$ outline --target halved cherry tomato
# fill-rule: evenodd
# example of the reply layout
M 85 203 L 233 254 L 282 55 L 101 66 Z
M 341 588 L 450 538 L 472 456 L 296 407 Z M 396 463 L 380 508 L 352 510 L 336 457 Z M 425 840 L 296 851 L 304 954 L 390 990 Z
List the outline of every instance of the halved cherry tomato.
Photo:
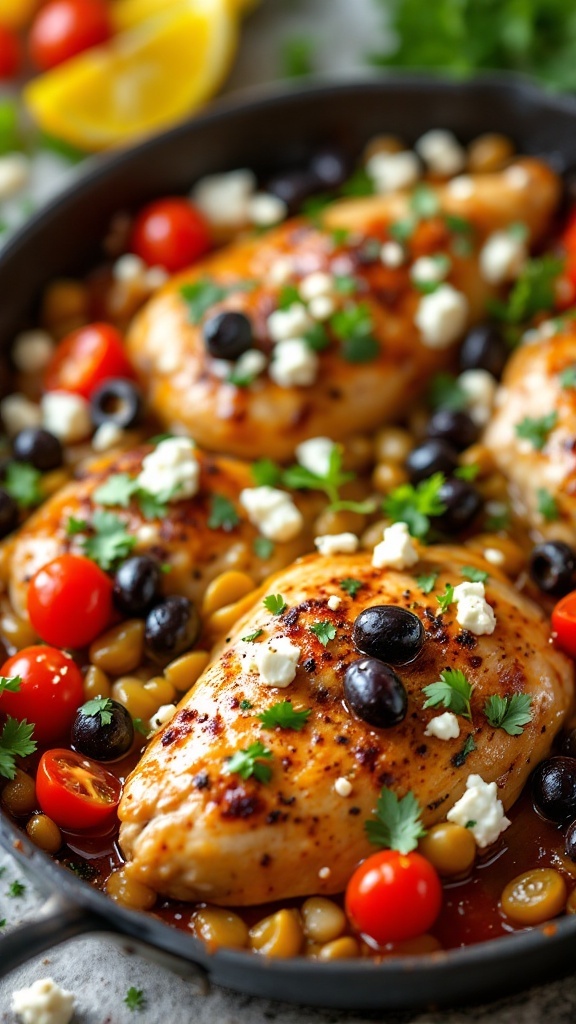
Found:
M 97 386 L 111 378 L 135 378 L 134 370 L 124 350 L 121 335 L 114 327 L 106 323 L 94 323 L 80 328 L 68 335 L 59 343 L 46 371 L 44 382 L 46 390 L 63 390 L 78 394 L 88 399 Z
M 45 71 L 96 45 L 106 42 L 111 36 L 112 32 L 108 6 L 101 0 L 50 0 L 40 10 L 31 27 L 29 39 L 29 48 L 31 59 L 37 68 Z
M 87 758 L 67 749 L 53 749 L 44 753 L 39 763 L 36 778 L 36 792 L 41 809 L 61 827 L 72 831 L 99 828 L 113 821 L 121 794 L 121 786 L 119 780 L 104 768 Z
M 351 921 L 356 929 L 382 946 L 390 942 L 396 942 L 414 938 L 424 933 L 432 926 L 440 911 L 442 900 L 442 888 L 437 872 L 430 862 L 416 852 L 404 854 L 391 850 L 383 850 L 369 857 L 357 868 L 348 884 L 346 894 L 346 910 Z
M 42 746 L 68 737 L 77 709 L 83 702 L 82 675 L 72 658 L 63 651 L 44 645 L 36 645 L 25 648 L 6 661 L 0 671 L 3 676 L 10 677 L 19 676 L 22 681 L 18 692 L 4 691 L 0 696 L 0 712 L 34 723 L 34 737 Z
M 89 644 L 110 624 L 113 614 L 112 594 L 113 586 L 111 579 L 90 559 L 75 554 L 63 554 L 40 569 L 31 580 L 28 591 L 27 604 L 29 617 L 33 627 L 41 637 L 49 643 L 66 648 L 79 648 Z
M 572 591 L 558 601 L 552 613 L 551 620 L 552 634 L 556 644 L 569 656 L 576 658 L 576 591 Z
M 194 205 L 185 199 L 179 198 L 166 198 L 152 203 L 145 207 L 137 217 L 133 229 L 130 246 L 131 250 L 150 266 L 160 266 L 173 273 L 183 269 L 193 263 L 210 249 L 211 245 L 210 229 L 204 217 Z
M 22 54 L 21 45 L 18 37 L 11 29 L 4 25 L 0 24 L 0 80 L 6 80 L 14 78 L 19 73 L 22 61 Z

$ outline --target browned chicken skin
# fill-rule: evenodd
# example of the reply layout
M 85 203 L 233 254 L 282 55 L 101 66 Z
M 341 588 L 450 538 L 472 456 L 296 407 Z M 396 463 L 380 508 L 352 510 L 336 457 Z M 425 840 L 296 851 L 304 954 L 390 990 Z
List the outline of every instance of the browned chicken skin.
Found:
M 267 591 L 282 594 L 287 606 L 280 616 L 271 615 L 259 599 L 238 625 L 164 730 L 153 740 L 127 782 L 120 808 L 120 841 L 132 875 L 161 894 L 183 900 L 208 900 L 216 904 L 246 905 L 316 893 L 335 893 L 343 890 L 356 864 L 371 852 L 363 826 L 373 812 L 379 789 L 385 784 L 401 796 L 411 789 L 422 805 L 425 825 L 441 820 L 463 792 L 468 774 L 479 773 L 486 782 L 496 780 L 505 808 L 513 804 L 534 765 L 546 755 L 573 699 L 573 668 L 566 658 L 550 646 L 547 623 L 540 611 L 493 571 L 486 592 L 498 620 L 493 635 L 477 636 L 459 629 L 453 606 L 440 618 L 434 594 L 425 596 L 414 576 L 439 570 L 435 592 L 462 581 L 461 567 L 470 563 L 470 550 L 450 547 L 427 548 L 413 573 L 374 569 L 369 555 L 309 556 L 270 580 Z M 408 691 L 408 713 L 401 725 L 376 731 L 353 715 L 342 698 L 345 666 L 359 656 L 350 639 L 354 620 L 363 608 L 385 602 L 413 609 L 425 625 L 426 640 L 416 661 L 398 669 Z M 462 669 L 474 687 L 472 701 L 473 725 L 460 717 L 460 738 L 446 741 L 423 735 L 428 721 L 444 709 L 424 710 L 422 689 L 448 667 Z M 285 690 L 267 686 L 249 664 L 257 644 L 282 635 L 302 649 L 295 679 Z M 481 711 L 489 694 L 511 695 L 520 691 L 531 695 L 533 719 L 519 737 L 491 727 Z M 227 758 L 260 740 L 273 753 L 271 781 L 267 784 L 226 773 Z M 303 732 L 261 729 L 257 714 L 285 698 L 312 712 Z M 327 619 L 337 628 L 337 636 L 324 647 L 309 627 Z M 363 583 L 353 600 L 338 582 L 352 576 Z M 343 776 L 353 785 L 350 797 L 339 796 L 333 784 Z M 476 747 L 468 757 L 453 761 L 472 733 Z M 336 612 L 329 609 L 328 598 L 336 593 L 343 601 Z M 253 644 L 240 639 L 260 628 L 264 632 Z
M 521 220 L 527 227 L 530 241 L 539 241 L 547 229 L 560 195 L 557 177 L 537 160 L 524 159 L 505 172 L 470 177 L 468 190 L 447 185 L 433 185 L 442 213 L 426 223 L 415 252 L 407 241 L 408 264 L 392 269 L 379 262 L 365 265 L 360 254 L 367 238 L 386 240 L 390 223 L 412 216 L 409 195 L 404 193 L 342 201 L 327 208 L 321 230 L 305 219 L 293 220 L 261 237 L 233 243 L 170 282 L 136 317 L 128 336 L 128 349 L 155 415 L 171 430 L 184 428 L 205 448 L 248 458 L 267 456 L 287 461 L 300 441 L 325 434 L 339 441 L 358 431 L 370 430 L 405 413 L 408 403 L 425 387 L 431 373 L 445 366 L 450 357 L 449 347 L 427 348 L 413 320 L 421 297 L 410 280 L 409 264 L 415 255 L 446 253 L 452 262 L 447 281 L 468 297 L 468 323 L 479 320 L 494 289 L 479 274 L 478 252 L 487 235 Z M 238 388 L 219 377 L 203 341 L 201 324 L 192 323 L 179 289 L 207 278 L 228 289 L 239 282 L 252 282 L 253 288 L 234 292 L 212 307 L 210 314 L 230 309 L 246 312 L 252 320 L 256 347 L 271 353 L 266 319 L 277 306 L 280 286 L 272 283 L 275 265 L 288 255 L 294 268 L 293 284 L 316 270 L 352 274 L 362 283 L 357 299 L 369 307 L 380 352 L 369 362 L 346 362 L 335 340 L 319 356 L 319 373 L 312 387 L 280 387 L 265 373 L 248 388 Z M 466 219 L 472 226 L 472 245 L 468 253 L 456 245 L 444 215 Z M 334 229 L 351 231 L 345 246 L 334 242 Z

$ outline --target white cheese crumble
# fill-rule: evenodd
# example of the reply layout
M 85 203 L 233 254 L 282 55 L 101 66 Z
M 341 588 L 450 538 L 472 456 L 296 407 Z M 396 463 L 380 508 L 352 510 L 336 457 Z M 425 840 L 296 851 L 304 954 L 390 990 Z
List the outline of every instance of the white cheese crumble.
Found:
M 144 277 L 144 283 L 148 291 L 156 291 L 169 281 L 169 275 L 163 266 L 152 266 L 146 270 Z
M 336 793 L 340 796 L 345 798 L 349 796 L 352 792 L 352 785 L 349 780 L 344 777 L 339 777 L 334 784 L 334 789 Z
M 308 307 L 308 311 L 311 317 L 316 321 L 322 322 L 328 319 L 336 311 L 336 304 L 333 297 L 328 295 L 319 295 L 310 300 Z
M 333 611 L 337 611 L 340 607 L 342 603 L 342 598 L 337 595 L 331 595 L 328 600 L 327 603 L 328 608 Z
M 416 182 L 420 176 L 421 169 L 418 157 L 411 151 L 406 150 L 392 153 L 379 152 L 374 154 L 368 161 L 366 165 L 366 170 L 373 182 L 377 192 L 383 194 L 408 188 Z
M 453 197 L 459 200 L 467 200 L 473 196 L 475 189 L 475 184 L 473 178 L 467 175 L 459 175 L 447 183 L 447 188 Z
M 374 548 L 372 562 L 373 566 L 377 568 L 389 567 L 402 570 L 415 564 L 419 559 L 419 555 L 414 545 L 406 523 L 398 522 L 384 529 L 383 540 Z
M 315 537 L 314 543 L 320 555 L 325 556 L 329 556 L 341 553 L 353 553 L 357 551 L 359 546 L 359 539 L 353 532 L 345 532 L 340 534 L 328 535 L 322 535 Z
M 464 393 L 466 402 L 466 408 L 475 424 L 481 427 L 485 426 L 488 422 L 492 413 L 497 389 L 497 381 L 486 369 L 469 369 L 459 375 L 457 382 L 459 386 Z
M 69 1024 L 73 1016 L 75 998 L 73 993 L 61 988 L 51 977 L 35 981 L 30 987 L 14 991 L 12 995 L 12 1009 L 20 1018 L 23 1024 Z
M 13 436 L 28 427 L 36 427 L 40 425 L 42 420 L 42 413 L 39 405 L 31 401 L 24 395 L 20 393 L 10 394 L 0 402 L 0 412 L 5 429 L 9 436 Z
M 234 374 L 237 379 L 248 378 L 253 379 L 257 377 L 266 369 L 267 363 L 267 357 L 260 349 L 249 349 L 240 356 L 234 364 Z M 228 370 L 227 377 L 230 371 L 230 364 L 228 364 Z
M 331 874 L 331 869 L 326 866 L 319 869 L 318 873 L 319 879 L 325 880 L 329 878 Z
M 157 527 L 149 523 L 145 523 L 135 531 L 135 534 L 138 547 L 148 547 L 159 542 L 159 536 Z
M 42 426 L 57 437 L 64 443 L 73 443 L 83 440 L 90 434 L 92 427 L 89 404 L 82 396 L 64 391 L 52 391 L 45 394 L 41 400 Z
M 457 716 L 451 712 L 448 711 L 444 713 L 436 716 L 430 720 L 423 735 L 435 737 L 445 741 L 452 739 L 458 738 L 460 734 L 460 728 Z
M 10 153 L 0 157 L 0 200 L 5 200 L 19 192 L 28 182 L 30 177 L 30 162 L 24 154 L 16 153 Z
M 114 447 L 120 443 L 124 436 L 124 430 L 112 421 L 108 421 L 101 424 L 97 429 L 92 438 L 92 447 L 95 452 L 104 452 Z
M 473 774 L 468 776 L 465 793 L 454 805 L 447 815 L 447 819 L 464 827 L 468 826 L 478 846 L 483 849 L 495 842 L 498 836 L 512 823 L 505 817 L 502 802 L 498 799 L 496 782 L 486 783 L 480 775 Z
M 166 705 L 161 705 L 154 715 L 149 719 L 149 738 L 154 735 L 162 729 L 164 725 L 171 721 L 175 714 L 177 709 L 174 704 L 164 704 Z
M 310 387 L 316 380 L 319 368 L 319 359 L 317 353 L 311 349 L 303 338 L 291 338 L 291 339 L 279 342 L 275 347 L 272 361 L 269 367 L 269 374 L 272 380 L 280 387 L 288 388 L 297 386 L 302 387 Z
M 454 600 L 456 604 L 456 620 L 462 627 L 477 635 L 492 634 L 496 626 L 496 619 L 493 609 L 485 599 L 485 583 L 465 581 L 454 588 Z
M 288 256 L 280 256 L 275 259 L 270 266 L 267 273 L 267 280 L 270 285 L 277 286 L 281 286 L 288 283 L 291 279 L 294 273 L 294 264 L 292 258 Z
M 397 268 L 403 265 L 405 258 L 405 253 L 403 248 L 397 241 L 388 241 L 383 244 L 380 251 L 380 259 L 383 264 L 390 268 Z
M 282 542 L 290 541 L 301 532 L 303 525 L 303 517 L 290 496 L 284 491 L 268 486 L 243 489 L 238 500 L 247 513 L 250 522 L 259 529 L 263 536 L 273 541 Z
M 448 259 L 443 256 L 438 257 L 432 256 L 422 256 L 415 260 L 410 269 L 410 276 L 413 281 L 426 284 L 440 282 L 446 277 L 450 269 L 450 263 Z
M 449 284 L 443 284 L 431 293 L 421 297 L 415 317 L 415 322 L 421 333 L 423 345 L 433 349 L 445 349 L 454 343 L 464 331 L 466 325 L 468 313 L 468 302 L 465 295 Z
M 415 145 L 416 150 L 432 174 L 444 177 L 450 177 L 458 173 L 464 168 L 466 161 L 466 154 L 453 132 L 437 129 L 433 129 L 422 135 Z
M 55 347 L 52 337 L 48 332 L 39 329 L 22 332 L 16 336 L 12 350 L 12 358 L 17 369 L 25 373 L 33 373 L 40 372 L 46 368 L 53 354 Z
M 248 218 L 252 224 L 262 227 L 269 227 L 279 223 L 286 218 L 288 212 L 288 208 L 285 202 L 279 197 L 269 193 L 260 192 L 253 195 L 248 199 L 247 208 Z
M 297 665 L 301 655 L 301 648 L 291 642 L 287 636 L 273 637 L 259 644 L 254 648 L 252 661 L 259 673 L 262 682 L 266 685 L 282 688 L 289 686 L 293 681 L 296 675 Z
M 304 305 L 300 303 L 293 303 L 287 310 L 278 309 L 272 312 L 268 318 L 267 323 L 268 331 L 272 341 L 276 343 L 300 337 L 313 326 L 313 322 Z
M 145 262 L 138 256 L 132 253 L 126 253 L 119 257 L 115 262 L 112 269 L 113 278 L 117 281 L 125 283 L 143 283 L 147 268 Z
M 483 552 L 484 559 L 490 563 L 497 566 L 503 565 L 505 561 L 505 555 L 501 550 L 494 548 L 486 548 Z
M 320 296 L 328 296 L 333 294 L 334 290 L 334 280 L 331 274 L 321 271 L 317 271 L 308 275 L 301 280 L 298 290 L 301 297 L 306 303 Z
M 527 188 L 531 182 L 531 177 L 526 168 L 520 165 L 515 165 L 508 167 L 505 173 L 509 186 L 515 189 L 521 190 Z
M 295 452 L 297 462 L 312 473 L 319 476 L 326 476 L 329 471 L 331 456 L 336 446 L 334 441 L 329 438 L 320 436 L 309 439 L 301 443 L 296 447 Z
M 141 472 L 138 477 L 138 485 L 152 495 L 169 494 L 171 500 L 179 501 L 192 497 L 199 491 L 200 468 L 195 451 L 195 445 L 190 439 L 182 437 L 171 437 L 160 442 L 153 451 L 143 459 Z
M 199 180 L 192 191 L 191 198 L 205 216 L 214 226 L 227 227 L 241 227 L 249 220 L 248 203 L 256 188 L 256 179 L 251 170 L 240 169 L 226 173 L 209 175 Z
M 524 240 L 516 236 L 511 231 L 496 231 L 488 237 L 481 250 L 479 256 L 480 271 L 484 279 L 491 284 L 497 285 L 507 281 L 514 280 L 520 273 L 527 259 L 527 248 Z

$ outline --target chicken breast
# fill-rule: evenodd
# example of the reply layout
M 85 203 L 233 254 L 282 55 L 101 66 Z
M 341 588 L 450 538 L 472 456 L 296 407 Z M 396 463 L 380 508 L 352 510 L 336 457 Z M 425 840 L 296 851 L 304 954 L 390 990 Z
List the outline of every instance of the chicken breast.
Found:
M 319 506 L 316 498 L 310 495 L 299 496 L 298 503 L 303 511 L 302 528 L 291 540 L 268 545 L 261 558 L 262 548 L 254 544 L 260 533 L 249 521 L 239 501 L 241 489 L 254 487 L 249 465 L 230 459 L 195 452 L 200 468 L 198 494 L 190 499 L 169 501 L 165 515 L 146 518 L 138 501 L 133 497 L 123 508 L 121 504 L 103 506 L 94 499 L 94 492 L 107 481 L 122 474 L 133 478 L 141 472 L 143 460 L 153 447 L 147 445 L 112 458 L 103 457 L 91 463 L 78 477 L 42 505 L 3 545 L 2 572 L 13 608 L 22 617 L 27 617 L 26 606 L 28 583 L 38 569 L 65 551 L 82 552 L 82 540 L 93 533 L 89 528 L 73 534 L 69 532 L 70 519 L 91 524 L 96 512 L 108 512 L 124 523 L 129 537 L 136 538 L 135 553 L 149 552 L 171 568 L 164 576 L 166 593 L 184 595 L 196 602 L 200 601 L 210 581 L 227 569 L 240 570 L 252 575 L 256 584 L 312 547 L 311 521 Z M 219 525 L 212 518 L 220 498 L 230 503 Z
M 497 395 L 495 412 L 485 432 L 484 442 L 491 451 L 497 465 L 509 480 L 512 496 L 519 510 L 541 535 L 576 543 L 576 375 L 576 326 L 568 320 L 564 328 L 550 337 L 541 329 L 536 335 L 536 340 L 517 349 L 509 360 Z M 553 500 L 551 508 L 547 512 L 546 498 Z
M 499 289 L 480 274 L 478 256 L 486 237 L 519 221 L 526 225 L 529 242 L 538 242 L 546 232 L 560 195 L 558 178 L 539 161 L 525 158 L 504 172 L 455 179 L 453 183 L 426 186 L 427 214 L 421 213 L 417 199 L 405 193 L 341 201 L 327 208 L 320 225 L 300 217 L 262 236 L 231 244 L 172 280 L 136 317 L 127 338 L 128 349 L 155 414 L 169 430 L 186 430 L 205 448 L 248 458 L 267 456 L 288 461 L 298 442 L 325 434 L 338 441 L 397 417 L 426 385 L 431 374 L 446 365 L 458 337 L 484 312 L 486 303 Z M 252 323 L 252 348 L 261 365 L 252 370 L 209 356 L 202 332 L 205 320 L 227 309 L 244 313 Z M 435 289 L 428 278 L 415 286 L 411 274 L 426 273 L 414 260 L 423 256 L 442 257 L 433 270 L 459 293 L 443 292 L 440 298 L 423 293 Z M 391 223 L 407 237 L 389 265 L 380 258 L 381 242 L 392 239 Z M 284 342 L 302 334 L 316 351 L 311 354 L 302 340 L 289 355 Z M 279 325 L 268 318 L 280 306 L 288 306 L 290 315 Z M 310 277 L 320 271 L 329 282 L 311 284 Z M 231 373 L 244 379 L 239 387 L 227 380 Z M 300 296 L 296 288 L 307 280 Z
M 435 595 L 462 581 L 462 566 L 470 563 L 470 550 L 439 546 L 425 550 L 412 572 L 373 568 L 369 555 L 308 556 L 267 582 L 268 594 L 281 594 L 287 607 L 279 616 L 269 613 L 260 598 L 237 626 L 189 694 L 182 701 L 173 720 L 152 741 L 126 784 L 120 807 L 120 842 L 132 875 L 161 894 L 183 900 L 208 900 L 216 904 L 247 905 L 316 893 L 342 892 L 356 864 L 372 851 L 363 825 L 373 814 L 378 793 L 384 784 L 401 796 L 411 789 L 422 806 L 425 825 L 441 820 L 463 792 L 469 773 L 479 773 L 486 782 L 496 780 L 505 808 L 514 802 L 533 767 L 546 755 L 573 699 L 573 665 L 550 645 L 548 626 L 541 612 L 493 571 L 486 592 L 498 622 L 492 635 L 477 636 L 458 627 L 454 604 L 440 616 Z M 418 659 L 398 669 L 408 694 L 408 712 L 402 724 L 385 730 L 374 729 L 354 715 L 344 701 L 343 677 L 347 666 L 359 656 L 350 636 L 359 611 L 377 604 L 393 604 L 414 610 L 424 625 L 425 641 Z M 471 722 L 459 717 L 460 736 L 448 741 L 424 735 L 428 722 L 444 708 L 424 710 L 423 687 L 439 679 L 443 668 L 461 669 L 473 687 Z M 295 680 L 283 690 L 269 685 L 251 665 L 259 645 L 284 637 L 301 650 Z M 532 720 L 519 737 L 491 727 L 482 711 L 488 695 L 526 693 L 532 697 Z M 265 744 L 272 775 L 268 783 L 227 771 L 230 757 L 258 743 Z M 258 715 L 285 698 L 297 709 L 311 709 L 303 731 L 261 728 Z M 321 622 L 333 625 L 336 634 L 324 646 L 311 627 Z M 438 572 L 433 594 L 424 595 L 415 577 Z M 361 584 L 354 599 L 341 585 L 349 577 Z M 335 782 L 343 777 L 351 783 L 351 795 L 340 796 Z M 476 747 L 466 755 L 465 744 L 471 735 Z M 335 611 L 328 602 L 334 594 L 341 600 Z

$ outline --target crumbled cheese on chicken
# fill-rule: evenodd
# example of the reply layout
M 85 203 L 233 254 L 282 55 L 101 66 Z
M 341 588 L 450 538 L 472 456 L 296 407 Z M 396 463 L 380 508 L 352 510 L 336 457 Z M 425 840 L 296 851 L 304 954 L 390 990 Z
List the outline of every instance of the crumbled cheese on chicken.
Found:
M 492 634 L 496 626 L 496 619 L 493 609 L 485 599 L 485 587 L 483 582 L 473 582 L 465 581 L 455 587 L 453 597 L 456 604 L 456 620 L 463 628 L 477 635 Z
M 318 870 L 318 875 L 320 879 L 325 880 L 329 878 L 331 874 L 331 869 L 326 866 Z
M 300 647 L 292 643 L 288 637 L 282 636 L 270 638 L 254 647 L 252 661 L 259 673 L 262 682 L 266 685 L 282 688 L 289 686 L 293 681 L 296 675 L 297 665 L 302 652 Z
M 126 253 L 119 257 L 115 262 L 112 268 L 112 274 L 115 280 L 125 283 L 143 283 L 147 268 L 146 263 L 138 256 L 132 253 Z
M 299 294 L 306 303 L 320 296 L 329 296 L 333 294 L 335 282 L 331 274 L 321 271 L 316 271 L 303 278 L 299 285 Z
M 152 452 L 143 459 L 141 472 L 138 477 L 138 483 L 141 488 L 151 494 L 156 495 L 168 494 L 171 500 L 178 501 L 192 497 L 199 491 L 200 467 L 197 459 L 194 444 L 190 439 L 182 437 L 173 437 L 161 441 Z
M 475 183 L 473 178 L 467 175 L 459 175 L 448 182 L 447 188 L 453 197 L 460 200 L 466 200 L 471 198 L 475 190 Z
M 431 293 L 421 297 L 415 317 L 415 322 L 421 333 L 423 345 L 433 349 L 443 349 L 449 347 L 458 339 L 465 329 L 468 313 L 468 302 L 466 296 L 449 284 L 443 284 Z
M 415 260 L 410 269 L 410 276 L 413 281 L 425 284 L 433 284 L 439 282 L 445 278 L 449 272 L 450 266 L 449 260 L 432 256 L 422 256 Z
M 327 604 L 328 608 L 333 611 L 337 611 L 340 607 L 342 603 L 342 598 L 337 595 L 331 595 L 328 599 Z
M 300 303 L 294 303 L 285 310 L 279 309 L 272 312 L 268 318 L 267 323 L 268 331 L 273 342 L 279 342 L 300 337 L 313 326 L 313 322 L 304 305 Z
M 464 393 L 466 402 L 466 408 L 475 424 L 480 427 L 486 426 L 492 413 L 497 389 L 497 380 L 485 369 L 469 369 L 459 375 L 457 383 Z
M 445 741 L 459 737 L 460 733 L 460 728 L 457 716 L 451 712 L 448 711 L 444 713 L 436 716 L 430 720 L 425 730 L 425 735 L 434 737 Z
M 240 503 L 247 513 L 251 523 L 256 526 L 265 537 L 275 542 L 289 542 L 301 532 L 303 525 L 303 517 L 290 496 L 284 491 L 268 486 L 260 487 L 243 489 L 240 495 Z
M 301 443 L 296 447 L 295 452 L 297 462 L 312 473 L 319 476 L 326 476 L 329 471 L 331 457 L 336 445 L 332 439 L 325 437 L 313 437 Z
M 23 1024 L 69 1024 L 73 1016 L 75 998 L 73 993 L 63 989 L 50 978 L 45 978 L 34 982 L 30 987 L 14 991 L 12 995 L 12 1009 L 20 1018 Z
M 175 704 L 164 704 L 166 705 L 161 705 L 154 715 L 149 719 L 149 738 L 156 734 L 165 725 L 172 720 L 177 710 Z
M 524 240 L 518 237 L 509 231 L 497 231 L 490 235 L 486 241 L 479 255 L 479 263 L 482 276 L 488 283 L 496 285 L 513 280 L 519 275 L 526 261 L 528 253 Z
M 116 446 L 121 442 L 124 436 L 124 432 L 121 427 L 112 421 L 108 421 L 101 424 L 97 429 L 92 438 L 92 447 L 95 452 L 104 452 Z
M 291 338 L 291 339 L 279 342 L 275 347 L 272 361 L 269 367 L 269 374 L 272 380 L 280 387 L 288 388 L 293 387 L 309 387 L 315 383 L 319 368 L 319 359 L 317 353 L 311 349 L 303 338 Z
M 39 405 L 29 400 L 25 395 L 18 393 L 10 394 L 0 402 L 0 412 L 5 429 L 9 436 L 14 436 L 25 428 L 40 426 L 42 419 L 42 413 Z
M 468 826 L 478 846 L 483 849 L 495 842 L 498 837 L 511 823 L 505 816 L 502 802 L 498 799 L 496 782 L 486 783 L 480 775 L 473 774 L 468 776 L 466 783 L 466 791 L 447 814 L 447 819 L 464 827 Z
M 332 316 L 336 309 L 336 303 L 333 297 L 328 295 L 319 295 L 310 300 L 308 307 L 308 311 L 310 315 L 315 321 L 322 322 Z
M 352 785 L 349 780 L 344 777 L 340 777 L 336 779 L 334 785 L 334 789 L 336 793 L 340 796 L 344 798 L 348 797 L 352 792 Z
M 466 161 L 466 152 L 452 132 L 438 129 L 433 129 L 422 135 L 416 143 L 415 148 L 419 155 L 433 174 L 444 177 L 449 177 L 458 173 L 464 168 Z
M 380 258 L 382 263 L 389 268 L 398 268 L 405 262 L 405 253 L 403 248 L 397 241 L 388 241 L 383 244 L 380 251 Z
M 64 391 L 52 391 L 45 394 L 41 400 L 42 422 L 43 427 L 57 437 L 64 443 L 74 443 L 85 439 L 90 433 L 92 428 L 89 403 L 79 395 Z
M 256 179 L 252 171 L 245 169 L 239 169 L 225 173 L 206 176 L 198 181 L 191 194 L 194 202 L 205 216 L 214 226 L 227 227 L 241 227 L 249 221 L 248 204 L 256 189 Z
M 39 329 L 22 332 L 16 336 L 12 350 L 12 358 L 17 369 L 25 373 L 35 373 L 40 372 L 46 368 L 53 354 L 55 346 L 51 335 L 45 331 Z
M 403 569 L 412 566 L 419 560 L 419 555 L 414 545 L 406 523 L 398 521 L 385 529 L 383 540 L 374 548 L 372 562 L 373 566 L 377 568 L 390 567 L 388 568 Z
M 419 160 L 414 152 L 407 150 L 393 153 L 383 152 L 376 153 L 367 161 L 366 170 L 373 182 L 377 192 L 383 194 L 408 188 L 416 182 L 420 176 L 421 169 Z
M 484 559 L 490 563 L 497 566 L 503 565 L 505 561 L 505 554 L 500 550 L 492 547 L 484 549 L 483 554 Z
M 248 217 L 251 223 L 257 226 L 264 227 L 272 226 L 280 222 L 287 217 L 288 208 L 285 202 L 277 196 L 267 193 L 261 192 L 255 194 L 249 198 L 247 206 Z
M 357 551 L 359 546 L 359 539 L 353 532 L 343 532 L 343 533 L 331 535 L 322 535 L 315 537 L 314 543 L 319 553 L 323 556 L 329 556 L 341 553 L 353 553 Z
M 510 187 L 520 190 L 527 188 L 531 183 L 531 176 L 525 167 L 517 164 L 509 167 L 505 172 L 506 178 Z
M 280 256 L 275 259 L 270 266 L 267 275 L 267 280 L 270 285 L 275 286 L 281 286 L 287 284 L 291 279 L 294 273 L 294 263 L 291 257 L 287 256 Z
M 249 349 L 240 356 L 236 361 L 234 365 L 234 375 L 236 379 L 253 379 L 257 377 L 266 369 L 267 363 L 267 357 L 260 349 Z M 228 362 L 228 375 L 230 371 L 230 366 Z

